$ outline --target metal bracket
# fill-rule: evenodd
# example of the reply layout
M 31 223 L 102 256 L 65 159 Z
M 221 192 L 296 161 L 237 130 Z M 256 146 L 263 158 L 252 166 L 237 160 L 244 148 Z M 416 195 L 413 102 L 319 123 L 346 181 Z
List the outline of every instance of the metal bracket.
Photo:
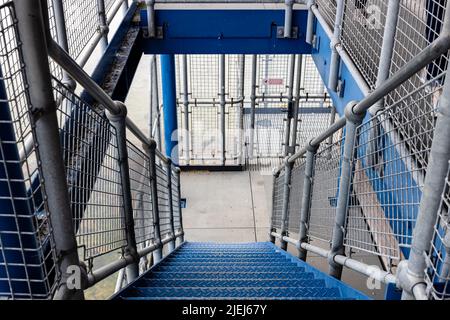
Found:
M 293 154 L 295 153 L 295 147 L 293 146 L 288 146 L 287 149 L 288 153 Z
M 344 96 L 345 84 L 345 80 L 338 80 L 338 82 L 336 90 L 340 98 L 342 98 Z
M 280 39 L 284 38 L 284 26 L 277 26 L 277 38 Z M 298 27 L 292 27 L 291 33 L 291 37 L 287 39 L 297 39 L 298 37 Z
M 163 26 L 159 26 L 157 27 L 156 28 L 156 34 L 155 38 L 158 39 L 163 39 L 164 37 L 164 30 Z M 146 38 L 150 38 L 148 34 L 148 29 L 147 27 L 143 27 L 143 37 Z

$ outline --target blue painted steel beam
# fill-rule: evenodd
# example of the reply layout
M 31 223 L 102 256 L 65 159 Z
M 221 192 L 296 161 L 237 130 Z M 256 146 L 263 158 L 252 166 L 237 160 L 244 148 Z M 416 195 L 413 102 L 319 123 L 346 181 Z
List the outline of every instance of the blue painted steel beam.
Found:
M 177 112 L 176 89 L 176 83 L 175 60 L 173 54 L 165 54 L 161 56 L 161 69 L 162 83 L 163 105 L 164 131 L 164 139 L 166 156 L 171 158 L 174 163 L 178 165 L 178 153 Z
M 163 27 L 163 39 L 150 38 L 142 39 L 144 54 L 165 54 L 169 53 L 177 54 L 311 54 L 311 46 L 305 42 L 307 18 L 307 10 L 293 10 L 293 27 L 298 27 L 298 38 L 294 39 L 277 38 L 277 27 L 284 27 L 284 10 L 156 10 L 156 27 Z M 147 27 L 147 10 L 141 10 L 141 27 Z

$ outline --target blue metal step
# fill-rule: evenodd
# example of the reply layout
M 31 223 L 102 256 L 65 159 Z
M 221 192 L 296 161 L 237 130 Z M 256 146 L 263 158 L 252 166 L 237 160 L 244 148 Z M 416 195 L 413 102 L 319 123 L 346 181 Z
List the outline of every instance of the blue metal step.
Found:
M 155 266 L 114 296 L 113 299 L 143 300 L 193 299 L 288 299 L 302 300 L 307 299 L 369 299 L 364 295 L 341 282 L 323 273 L 270 243 L 217 244 L 213 243 L 191 243 L 187 242 Z

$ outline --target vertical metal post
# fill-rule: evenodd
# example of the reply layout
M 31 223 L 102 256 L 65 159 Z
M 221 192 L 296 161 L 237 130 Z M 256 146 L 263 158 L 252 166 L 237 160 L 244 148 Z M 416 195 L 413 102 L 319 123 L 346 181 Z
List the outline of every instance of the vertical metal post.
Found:
M 59 131 L 56 111 L 57 109 L 53 94 L 46 46 L 44 25 L 41 1 L 14 0 L 15 11 L 22 49 L 23 63 L 26 75 L 33 120 L 35 131 L 35 142 L 38 146 L 37 153 L 41 164 L 39 174 L 44 182 L 48 209 L 51 214 L 52 226 L 55 243 L 56 254 L 59 258 L 58 266 L 61 273 L 61 277 L 55 299 L 84 299 L 83 291 L 79 289 L 68 289 L 67 280 L 73 274 L 68 272 L 68 267 L 80 266 L 70 206 L 65 170 L 62 155 L 62 150 L 59 139 Z
M 238 146 L 238 150 L 239 164 L 244 164 L 243 149 L 244 124 L 244 108 L 245 86 L 245 60 L 246 56 L 244 55 L 240 55 L 240 62 L 241 60 L 240 67 L 241 67 L 240 74 L 240 96 L 241 102 L 239 108 L 239 125 L 238 140 L 237 142 Z
M 175 59 L 173 54 L 163 54 L 161 58 L 163 102 L 164 128 L 164 134 L 165 152 L 167 157 L 172 159 L 174 164 L 178 165 L 178 151 L 177 112 L 176 89 Z
M 105 1 L 103 0 L 97 0 L 97 5 L 99 24 L 99 28 L 98 26 L 99 31 L 102 36 L 101 40 L 100 41 L 100 47 L 102 52 L 106 52 L 105 51 L 108 45 L 108 36 L 109 28 L 107 22 L 107 18 L 105 6 Z
M 284 38 L 291 38 L 292 32 L 292 24 L 293 8 L 294 0 L 285 0 L 285 12 L 284 31 Z
M 304 177 L 303 192 L 302 197 L 300 214 L 299 235 L 299 244 L 307 241 L 308 229 L 310 213 L 311 194 L 314 171 L 315 161 L 315 157 L 318 147 L 319 146 L 313 146 L 309 142 L 308 149 L 306 155 L 305 172 Z M 298 254 L 300 260 L 306 261 L 307 251 L 299 245 L 298 250 Z
M 162 148 L 161 129 L 160 123 L 159 106 L 159 97 L 158 76 L 158 72 L 157 59 L 156 55 L 151 55 L 150 59 L 150 95 L 151 93 L 150 102 L 150 115 L 149 122 L 150 136 L 153 136 L 157 143 L 160 148 Z M 155 119 L 157 120 L 156 123 L 157 128 L 152 128 L 155 123 Z M 156 115 L 156 117 L 153 116 L 154 112 Z
M 284 178 L 283 199 L 282 211 L 281 224 L 281 231 L 280 248 L 283 250 L 287 250 L 287 242 L 282 238 L 288 235 L 287 230 L 289 218 L 289 204 L 290 198 L 291 180 L 291 176 L 293 164 L 288 161 L 288 156 L 285 159 L 285 174 Z
M 182 67 L 183 95 L 183 123 L 182 121 L 183 126 L 182 130 L 183 132 L 184 150 L 183 150 L 185 158 L 185 164 L 189 166 L 190 160 L 190 143 L 189 120 L 189 87 L 188 76 L 187 55 L 182 55 L 182 60 L 183 62 Z
M 147 11 L 148 36 L 150 38 L 154 38 L 156 37 L 156 33 L 155 14 L 155 7 L 154 9 L 155 4 L 155 0 L 146 0 L 145 3 L 146 3 Z
M 328 260 L 330 266 L 329 269 L 329 274 L 335 278 L 340 279 L 342 274 L 342 265 L 337 264 L 334 260 L 335 255 L 344 255 L 344 245 L 345 225 L 348 209 L 350 194 L 350 189 L 353 176 L 353 159 L 355 142 L 357 137 L 357 128 L 362 121 L 365 114 L 358 114 L 354 113 L 353 108 L 357 103 L 353 101 L 348 103 L 345 109 L 345 115 L 346 119 L 344 147 L 341 163 L 341 171 L 339 180 L 339 184 L 337 204 L 335 219 L 335 224 L 333 230 L 331 250 Z
M 425 270 L 427 266 L 424 253 L 429 250 L 433 235 L 433 231 L 437 216 L 441 200 L 441 196 L 444 191 L 450 158 L 450 145 L 448 141 L 450 134 L 450 78 L 446 77 L 442 93 L 437 110 L 437 118 L 429 159 L 419 211 L 415 225 L 409 258 L 407 261 L 402 261 L 399 267 L 400 276 L 399 279 L 403 292 L 402 299 L 411 299 L 413 296 L 413 291 L 417 285 L 424 282 Z
M 182 214 L 181 199 L 181 171 L 179 167 L 176 167 L 174 171 L 177 176 L 177 178 L 178 184 L 177 184 L 179 199 L 178 198 L 179 208 L 179 218 L 180 230 L 181 234 L 179 238 L 180 240 L 179 244 L 183 243 L 184 241 L 184 231 Z
M 220 150 L 221 156 L 220 154 L 221 164 L 225 166 L 226 158 L 226 119 L 225 114 L 226 110 L 225 87 L 225 81 L 226 77 L 225 72 L 226 68 L 225 67 L 225 54 L 220 55 L 219 68 L 219 87 L 220 93 L 219 91 L 220 103 L 220 112 L 219 129 L 220 133 L 219 138 Z
M 289 79 L 288 102 L 287 114 L 285 127 L 284 142 L 284 157 L 291 153 L 290 147 L 291 125 L 294 109 L 294 104 L 293 93 L 295 66 L 295 55 L 291 54 L 289 57 L 289 73 L 288 77 Z
M 307 43 L 312 45 L 313 44 L 314 32 L 314 14 L 311 9 L 311 7 L 315 5 L 315 0 L 308 0 L 307 3 L 308 12 L 307 21 L 306 41 Z
M 383 40 L 381 49 L 380 58 L 376 83 L 377 88 L 381 85 L 387 80 L 389 76 L 394 48 L 395 38 L 396 32 L 399 15 L 400 0 L 388 0 L 388 6 L 386 16 L 386 22 L 384 28 Z M 379 110 L 383 109 L 384 105 L 383 99 L 376 103 L 368 110 L 371 115 L 375 115 Z
M 173 212 L 173 203 L 172 182 L 172 162 L 170 158 L 169 158 L 166 164 L 167 180 L 168 203 L 169 215 L 169 219 L 170 231 L 171 235 L 175 235 L 174 221 Z M 168 253 L 171 253 L 175 248 L 175 239 L 174 239 L 168 243 Z
M 152 139 L 152 143 L 149 145 L 143 145 L 144 149 L 149 157 L 149 166 L 151 189 L 150 188 L 152 203 L 152 210 L 153 216 L 154 232 L 155 240 L 159 247 L 153 251 L 153 256 L 154 264 L 158 263 L 162 258 L 162 247 L 160 227 L 159 203 L 158 194 L 157 178 L 156 163 L 156 144 Z
M 272 191 L 272 217 L 270 222 L 269 235 L 269 241 L 273 243 L 275 243 L 276 239 L 271 233 L 276 231 L 273 225 L 273 219 L 275 212 L 275 199 L 276 193 L 277 179 L 279 176 L 279 172 L 273 173 L 272 186 L 273 186 Z
M 294 154 L 295 152 L 296 147 L 297 143 L 297 139 L 298 121 L 299 121 L 298 117 L 300 105 L 300 94 L 301 86 L 302 64 L 302 55 L 297 55 L 297 73 L 295 93 L 295 101 L 293 105 L 294 110 L 293 110 L 291 136 L 290 154 Z
M 126 121 L 127 110 L 124 104 L 117 101 L 116 104 L 121 108 L 121 112 L 118 114 L 113 114 L 107 111 L 106 114 L 110 122 L 111 126 L 115 128 L 117 139 L 117 143 L 119 163 L 122 190 L 123 204 L 126 231 L 127 245 L 124 254 L 133 257 L 134 262 L 126 267 L 126 271 L 127 281 L 130 282 L 139 276 L 139 257 L 137 253 L 137 247 L 135 234 L 132 199 L 131 190 L 127 147 L 126 132 Z
M 122 8 L 123 14 L 123 16 L 125 16 L 127 12 L 129 7 L 128 0 L 122 0 L 123 2 Z
M 255 124 L 256 104 L 256 90 L 257 86 L 256 82 L 257 72 L 257 55 L 253 54 L 255 55 L 252 55 L 252 68 L 251 73 L 252 71 L 251 80 L 251 94 L 250 99 L 251 99 L 250 122 L 250 126 L 249 147 L 249 156 L 248 154 L 249 159 L 253 159 L 254 151 Z
M 329 88 L 333 91 L 337 90 L 339 72 L 340 58 L 336 48 L 340 44 L 340 40 L 342 24 L 343 20 L 345 3 L 344 0 L 337 0 L 337 5 L 333 37 L 331 40 L 330 45 L 332 53 L 331 56 L 329 80 L 328 84 Z
M 333 105 L 329 108 L 331 108 L 331 110 L 329 122 L 329 126 L 331 126 L 334 124 L 336 117 L 336 109 Z M 333 144 L 333 135 L 330 135 L 327 140 L 327 145 L 330 146 Z M 328 151 L 326 155 L 328 159 L 331 159 L 331 151 L 329 148 Z

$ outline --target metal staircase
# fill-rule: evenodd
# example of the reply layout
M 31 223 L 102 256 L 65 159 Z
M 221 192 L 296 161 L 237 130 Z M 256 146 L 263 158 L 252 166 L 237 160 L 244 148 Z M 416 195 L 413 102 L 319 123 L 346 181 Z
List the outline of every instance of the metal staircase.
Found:
M 187 242 L 113 297 L 113 299 L 139 300 L 194 299 L 240 299 L 327 300 L 368 299 L 366 296 L 343 283 L 325 274 L 277 247 L 270 242 L 229 244 Z

